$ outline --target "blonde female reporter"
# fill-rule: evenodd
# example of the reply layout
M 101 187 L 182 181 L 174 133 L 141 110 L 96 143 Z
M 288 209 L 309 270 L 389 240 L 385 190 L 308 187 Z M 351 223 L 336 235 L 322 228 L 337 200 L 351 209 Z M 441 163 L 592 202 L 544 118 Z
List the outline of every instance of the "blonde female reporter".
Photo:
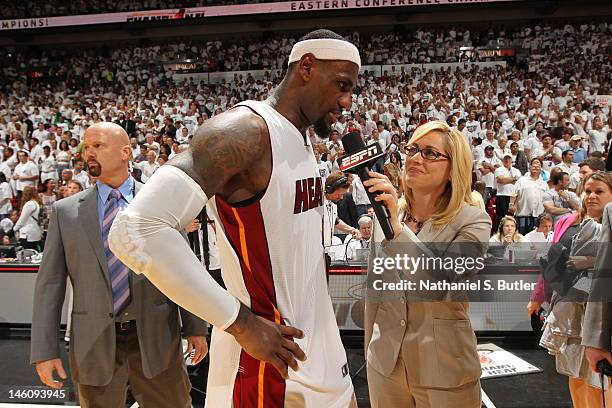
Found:
M 438 293 L 433 301 L 413 301 L 410 292 L 398 292 L 390 299 L 384 295 L 368 296 L 365 314 L 365 344 L 371 405 L 374 408 L 448 408 L 452 407 L 479 408 L 481 403 L 479 358 L 476 349 L 476 339 L 468 317 L 469 304 L 464 301 L 440 301 L 449 298 L 449 292 Z M 374 257 L 394 258 L 404 256 L 419 257 L 431 254 L 429 242 L 448 249 L 442 255 L 452 253 L 451 243 L 462 246 L 461 257 L 483 258 L 488 244 L 491 221 L 487 213 L 472 205 L 470 184 L 471 180 L 472 160 L 470 149 L 463 135 L 443 122 L 433 121 L 420 126 L 415 132 L 406 148 L 407 154 L 402 181 L 404 197 L 399 199 L 395 188 L 386 176 L 372 172 L 364 184 L 370 191 L 381 193 L 375 200 L 383 202 L 389 211 L 395 236 L 393 240 L 380 242 L 380 226 L 375 226 L 371 257 L 371 267 Z M 452 271 L 444 271 L 446 280 L 454 281 L 475 273 L 474 268 L 461 275 Z M 399 270 L 389 271 L 387 279 L 402 279 L 408 276 Z M 417 270 L 415 276 L 424 276 L 432 271 Z M 375 276 L 370 268 L 369 277 Z

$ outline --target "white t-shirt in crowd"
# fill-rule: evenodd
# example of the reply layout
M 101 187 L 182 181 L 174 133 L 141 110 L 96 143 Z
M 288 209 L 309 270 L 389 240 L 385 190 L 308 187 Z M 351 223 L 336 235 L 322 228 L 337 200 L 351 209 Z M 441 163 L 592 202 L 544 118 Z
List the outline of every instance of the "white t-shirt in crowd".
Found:
M 354 260 L 357 255 L 357 250 L 360 249 L 365 249 L 369 248 L 370 242 L 369 240 L 364 240 L 362 239 L 358 240 L 352 239 L 347 243 L 346 250 L 346 258 L 349 260 Z
M 596 151 L 603 153 L 605 152 L 604 146 L 604 142 L 607 140 L 607 136 L 606 132 L 598 130 L 592 129 L 587 132 L 589 137 L 589 153 Z
M 496 188 L 495 173 L 490 171 L 489 173 L 481 176 L 481 181 L 485 182 L 486 187 L 492 188 Z M 490 158 L 485 157 L 478 161 L 478 169 L 482 169 L 482 163 L 485 162 L 493 166 L 498 166 L 496 165 L 502 166 L 502 162 L 495 155 Z
M 487 140 L 489 139 L 484 139 L 481 144 L 481 146 L 484 150 L 487 146 L 493 146 L 495 150 L 496 149 L 499 149 L 499 146 L 497 140 L 493 139 L 492 141 Z
M 11 201 L 10 201 L 13 196 L 12 188 L 8 182 L 3 182 L 5 183 L 0 184 L 0 201 L 8 198 L 8 201 L 0 206 L 0 215 L 7 215 L 11 213 L 12 207 Z
M 39 176 L 39 171 L 38 166 L 31 161 L 27 161 L 26 163 L 20 163 L 16 166 L 14 171 L 14 175 L 25 176 Z M 36 180 L 16 180 L 16 191 L 22 191 L 27 186 L 36 187 Z
M 525 142 L 523 146 L 525 150 L 529 149 L 529 152 L 528 159 L 531 160 L 531 158 L 535 157 L 533 153 L 539 149 L 542 149 L 542 144 L 538 139 L 534 137 L 535 138 L 531 138 L 526 141 Z
M 514 177 L 518 178 L 523 177 L 521 173 L 518 169 L 514 167 L 510 167 L 510 170 L 503 166 L 501 166 L 495 170 L 494 176 L 497 181 L 497 176 L 506 177 Z M 497 196 L 512 196 L 514 189 L 514 184 L 509 183 L 507 184 L 503 184 L 497 183 Z
M 355 205 L 369 205 L 370 201 L 368 197 L 364 186 L 362 182 L 358 177 L 354 177 L 352 184 L 352 195 Z
M 134 163 L 134 167 L 140 169 L 142 173 L 141 178 L 142 183 L 146 183 L 160 166 L 157 162 L 151 164 L 147 161 L 143 161 L 138 163 Z
M 379 133 L 380 136 L 380 140 L 383 140 L 385 143 L 385 147 L 391 143 L 391 133 L 387 130 L 386 129 Z
M 516 216 L 521 216 L 536 217 L 544 212 L 543 201 L 543 195 L 548 189 L 548 185 L 540 178 L 534 181 L 529 174 L 520 178 L 514 185 L 512 195 L 517 197 L 516 205 L 517 209 Z
M 570 163 L 570 165 L 567 164 L 562 162 L 554 166 L 560 169 L 564 172 L 571 176 L 572 175 L 579 172 L 579 168 L 577 164 L 575 163 Z
M 25 239 L 29 242 L 36 242 L 42 240 L 42 229 L 39 224 L 41 207 L 35 200 L 30 200 L 24 204 L 19 218 L 13 229 L 18 233 L 19 239 Z
M 467 121 L 465 125 L 464 134 L 467 133 L 470 137 L 472 139 L 478 137 L 481 131 L 482 131 L 480 122 L 476 121 Z
M 331 174 L 332 170 L 332 164 L 328 161 L 322 161 L 317 164 L 319 174 L 322 179 L 322 183 L 324 183 L 327 177 Z
M 38 129 L 37 129 L 32 132 L 32 137 L 38 139 L 39 143 L 40 144 L 41 144 L 49 139 L 49 133 L 47 130 L 43 130 L 41 131 Z
M 543 232 L 539 232 L 535 229 L 524 236 L 524 241 L 529 243 L 529 248 L 532 250 L 537 251 L 538 254 L 543 255 L 547 254 L 549 248 L 551 244 L 554 232 L 551 230 L 546 237 Z
M 537 231 L 537 229 L 534 229 L 534 230 L 530 232 L 525 235 L 525 239 L 527 242 L 536 243 L 542 243 L 551 242 L 554 234 L 551 230 L 547 236 L 546 236 L 541 232 Z
M 90 188 L 89 187 L 89 178 L 88 174 L 84 171 L 82 171 L 77 174 L 73 174 L 73 179 L 79 182 L 83 188 L 84 189 Z
M 554 164 L 552 155 L 554 155 L 561 158 L 562 152 L 561 148 L 554 146 L 551 154 L 549 154 L 543 159 L 542 168 L 548 171 L 552 168 Z M 530 153 L 531 157 L 540 157 L 544 155 L 546 150 L 541 146 L 536 146 Z

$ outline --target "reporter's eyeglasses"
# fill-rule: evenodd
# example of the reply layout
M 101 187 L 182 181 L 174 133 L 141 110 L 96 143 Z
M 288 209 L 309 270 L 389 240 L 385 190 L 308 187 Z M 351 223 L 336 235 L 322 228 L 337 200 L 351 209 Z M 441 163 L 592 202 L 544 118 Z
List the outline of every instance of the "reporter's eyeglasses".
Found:
M 435 149 L 426 147 L 427 148 L 420 149 L 418 145 L 414 144 L 406 147 L 404 152 L 407 154 L 407 158 L 412 158 L 418 153 L 420 153 L 422 157 L 426 160 L 433 161 L 437 160 L 441 157 L 446 159 L 450 159 L 450 156 L 439 152 Z

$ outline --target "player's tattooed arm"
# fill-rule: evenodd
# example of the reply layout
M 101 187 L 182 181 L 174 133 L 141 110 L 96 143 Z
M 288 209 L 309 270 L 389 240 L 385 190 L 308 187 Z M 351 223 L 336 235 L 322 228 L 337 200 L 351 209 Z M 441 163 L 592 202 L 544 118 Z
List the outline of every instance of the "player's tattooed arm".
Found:
M 245 174 L 269 155 L 269 137 L 267 128 L 264 120 L 246 107 L 230 110 L 207 121 L 197 132 L 188 151 L 173 158 L 169 163 L 185 172 L 201 186 L 208 198 L 217 194 L 224 195 L 236 188 L 257 192 L 264 188 L 269 177 L 262 177 L 257 180 L 261 186 L 250 180 L 246 183 L 238 176 Z M 295 327 L 279 325 L 253 314 L 245 305 L 241 304 L 237 317 L 225 330 L 235 338 L 245 351 L 255 358 L 272 364 L 284 378 L 288 377 L 288 367 L 295 371 L 299 369 L 298 360 L 305 361 L 306 355 L 292 338 L 303 338 L 303 332 Z
M 248 169 L 265 154 L 265 149 L 269 146 L 268 141 L 267 128 L 264 120 L 248 108 L 244 107 L 239 107 L 216 116 L 206 121 L 198 130 L 194 136 L 188 151 L 173 158 L 169 164 L 176 166 L 188 174 L 201 186 L 209 198 L 216 194 L 222 193 L 230 180 L 240 173 Z

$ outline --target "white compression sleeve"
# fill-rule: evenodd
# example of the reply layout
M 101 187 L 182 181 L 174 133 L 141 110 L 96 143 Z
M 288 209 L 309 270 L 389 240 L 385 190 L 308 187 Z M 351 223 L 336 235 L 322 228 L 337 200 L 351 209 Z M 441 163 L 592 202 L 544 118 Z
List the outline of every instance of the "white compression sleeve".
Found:
M 135 272 L 144 274 L 152 283 L 174 302 L 220 329 L 224 330 L 234 322 L 238 314 L 240 305 L 237 299 L 218 285 L 195 255 L 179 232 L 195 219 L 208 200 L 200 186 L 190 177 L 180 169 L 166 164 L 158 169 L 138 193 L 128 207 L 117 215 L 111 228 L 109 238 L 109 246 L 112 252 L 126 265 Z

